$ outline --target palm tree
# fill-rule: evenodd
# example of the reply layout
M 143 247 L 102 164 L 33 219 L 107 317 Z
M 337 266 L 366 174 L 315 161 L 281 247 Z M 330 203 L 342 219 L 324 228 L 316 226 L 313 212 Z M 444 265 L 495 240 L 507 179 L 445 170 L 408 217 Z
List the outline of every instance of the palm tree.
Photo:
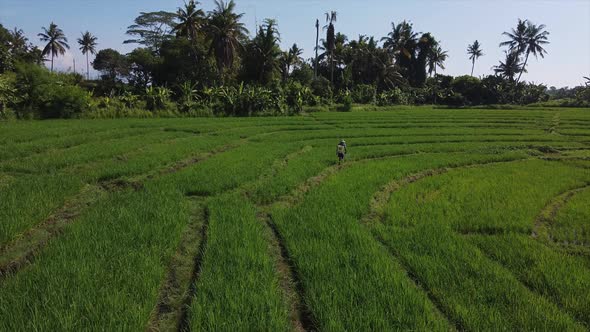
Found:
M 265 19 L 263 25 L 259 27 L 259 30 L 254 40 L 255 51 L 257 52 L 256 57 L 259 62 L 259 82 L 268 83 L 272 79 L 273 73 L 280 66 L 278 61 L 282 53 L 279 47 L 280 39 L 280 35 L 277 28 L 276 20 L 272 19 Z
M 223 78 L 224 69 L 233 67 L 234 60 L 237 52 L 237 48 L 242 46 L 240 40 L 244 39 L 248 32 L 243 23 L 240 22 L 244 14 L 235 14 L 235 2 L 231 0 L 227 3 L 222 0 L 215 0 L 216 7 L 213 11 L 209 13 L 209 21 L 206 29 L 208 37 L 211 41 L 210 52 L 214 53 L 220 76 Z
M 527 22 L 527 27 L 526 31 L 525 44 L 523 51 L 527 53 L 525 59 L 523 66 L 523 71 L 520 72 L 518 77 L 517 82 L 519 82 L 523 72 L 526 70 L 527 62 L 528 64 L 529 55 L 533 54 L 537 59 L 539 55 L 543 59 L 545 54 L 548 54 L 542 45 L 549 44 L 548 38 L 549 32 L 545 30 L 546 26 L 542 24 L 538 26 L 530 22 Z
M 384 42 L 383 47 L 386 49 L 396 58 L 404 57 L 410 59 L 415 49 L 418 39 L 418 34 L 413 31 L 412 24 L 406 21 L 404 21 L 398 24 L 392 23 L 392 30 L 387 36 L 382 38 L 381 41 Z
M 584 79 L 586 79 L 585 85 L 588 86 L 590 86 L 590 77 L 584 77 Z
M 12 40 L 11 43 L 11 47 L 13 51 L 18 51 L 25 50 L 27 47 L 27 41 L 28 41 L 24 34 L 24 31 L 15 27 L 14 30 L 13 30 L 9 32 Z
M 316 35 L 315 54 L 315 63 L 314 74 L 314 78 L 317 78 L 318 74 L 318 60 L 319 40 L 319 19 L 316 19 L 316 26 L 315 24 L 316 30 Z
M 335 29 L 334 24 L 337 20 L 337 11 L 325 12 L 326 18 L 326 26 L 324 26 L 324 29 L 327 29 L 326 41 L 327 45 L 327 50 L 329 53 L 329 59 L 331 74 L 331 79 L 332 85 L 334 82 L 334 67 L 333 58 L 335 46 Z
M 65 54 L 66 50 L 70 48 L 68 44 L 68 41 L 63 32 L 57 25 L 51 22 L 49 29 L 43 27 L 43 32 L 38 34 L 42 42 L 47 42 L 46 46 L 42 51 L 42 55 L 45 56 L 51 53 L 51 72 L 53 72 L 54 57 Z
M 281 59 L 283 70 L 283 79 L 285 80 L 288 78 L 291 68 L 301 62 L 302 62 L 301 55 L 304 51 L 298 47 L 297 44 L 293 44 L 293 45 L 287 52 L 283 52 Z
M 185 4 L 185 8 L 179 8 L 177 12 L 177 18 L 180 22 L 176 25 L 174 27 L 172 31 L 177 33 L 177 35 L 186 37 L 190 40 L 194 42 L 197 37 L 198 31 L 202 26 L 205 18 L 205 14 L 203 10 L 197 8 L 197 4 L 201 4 L 198 2 L 193 0 L 189 0 L 188 4 Z
M 437 67 L 445 70 L 444 63 L 448 57 L 448 51 L 443 51 L 442 47 L 437 45 L 433 49 L 428 56 L 429 73 L 432 77 L 433 72 L 435 77 L 437 73 Z
M 520 62 L 520 58 L 517 52 L 505 52 L 506 58 L 504 62 L 500 61 L 499 65 L 494 67 L 495 73 L 512 82 L 514 82 L 514 77 L 522 71 L 526 71 L 522 66 Z
M 87 64 L 87 78 L 89 81 L 89 53 L 92 54 L 96 54 L 97 38 L 98 37 L 93 36 L 90 32 L 86 31 L 87 32 L 83 33 L 81 38 L 80 39 L 79 37 L 77 41 L 80 46 L 80 50 L 85 56 L 86 54 Z
M 510 52 L 515 52 L 521 55 L 524 51 L 526 46 L 527 34 L 527 20 L 518 19 L 517 28 L 512 30 L 511 32 L 504 32 L 502 35 L 506 36 L 510 39 L 499 44 L 501 47 L 508 46 Z
M 474 68 L 476 60 L 480 57 L 484 55 L 483 51 L 481 48 L 481 44 L 480 44 L 477 39 L 473 44 L 469 45 L 468 46 L 467 52 L 470 56 L 469 58 L 472 62 L 472 67 L 471 76 L 473 76 Z

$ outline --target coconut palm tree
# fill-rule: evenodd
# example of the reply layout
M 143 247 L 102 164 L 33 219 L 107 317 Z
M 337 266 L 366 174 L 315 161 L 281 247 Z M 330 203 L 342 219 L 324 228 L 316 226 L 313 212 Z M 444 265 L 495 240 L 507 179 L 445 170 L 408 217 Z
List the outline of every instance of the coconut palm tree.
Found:
M 315 53 L 315 61 L 314 74 L 314 78 L 317 78 L 318 74 L 318 60 L 319 40 L 319 28 L 320 24 L 319 23 L 319 19 L 316 19 L 316 26 L 315 24 L 316 30 L 316 34 Z
M 392 23 L 392 31 L 389 32 L 387 36 L 382 38 L 381 41 L 384 42 L 383 47 L 389 51 L 398 61 L 400 57 L 404 57 L 410 59 L 415 50 L 415 48 L 418 42 L 418 33 L 414 32 L 412 24 L 406 21 L 404 21 L 398 24 Z
M 501 35 L 507 36 L 509 38 L 507 41 L 500 43 L 501 47 L 507 46 L 510 52 L 515 52 L 521 54 L 525 51 L 527 36 L 527 25 L 528 21 L 526 20 L 518 19 L 518 21 L 516 29 L 513 28 L 511 32 L 505 32 Z
M 27 46 L 27 43 L 28 39 L 24 36 L 24 31 L 15 27 L 14 30 L 13 30 L 9 32 L 12 40 L 11 41 L 11 47 L 14 52 L 23 51 L 21 50 L 26 50 Z
M 279 69 L 279 60 L 282 53 L 279 46 L 280 40 L 280 35 L 277 26 L 276 20 L 272 19 L 265 19 L 263 25 L 259 27 L 259 30 L 254 40 L 254 44 L 256 52 L 256 57 L 259 64 L 258 68 L 259 72 L 259 76 L 258 81 L 266 84 L 272 79 L 273 73 L 276 69 Z
M 68 41 L 63 32 L 57 25 L 52 22 L 51 23 L 48 29 L 43 27 L 43 32 L 38 34 L 41 41 L 47 43 L 42 51 L 42 55 L 45 56 L 51 53 L 51 72 L 53 72 L 54 57 L 65 54 L 66 50 L 70 48 L 68 44 Z
M 584 79 L 586 79 L 585 85 L 588 86 L 590 86 L 590 77 L 584 77 Z
M 436 45 L 428 55 L 428 64 L 429 68 L 428 70 L 430 77 L 434 72 L 435 77 L 437 73 L 437 68 L 445 69 L 444 63 L 448 57 L 448 51 L 443 51 L 441 46 Z
M 520 62 L 520 58 L 517 52 L 511 52 L 507 51 L 509 52 L 505 52 L 506 58 L 504 62 L 500 61 L 499 65 L 494 67 L 495 73 L 512 82 L 514 82 L 514 77 L 519 73 L 526 70 L 522 68 L 522 64 Z
M 293 45 L 288 51 L 284 52 L 281 57 L 281 61 L 283 73 L 283 78 L 285 81 L 288 77 L 292 67 L 303 61 L 302 60 L 301 55 L 304 51 L 298 47 L 297 44 L 293 44 Z
M 235 14 L 235 2 L 231 0 L 227 3 L 222 0 L 215 0 L 216 7 L 213 11 L 209 13 L 209 17 L 208 24 L 206 28 L 207 35 L 211 42 L 210 51 L 214 54 L 220 75 L 223 79 L 225 69 L 233 67 L 238 47 L 242 47 L 240 40 L 244 39 L 248 32 L 243 23 L 240 22 L 244 14 Z
M 90 32 L 86 31 L 87 32 L 83 33 L 81 38 L 77 38 L 79 39 L 77 41 L 80 46 L 79 50 L 83 53 L 82 54 L 86 55 L 87 63 L 87 78 L 89 81 L 89 54 L 96 54 L 97 38 L 98 37 L 93 36 Z
M 202 26 L 204 22 L 205 18 L 205 14 L 203 10 L 197 9 L 197 5 L 201 3 L 191 0 L 185 4 L 185 8 L 179 8 L 177 12 L 177 18 L 180 22 L 176 25 L 175 25 L 172 31 L 175 32 L 179 36 L 187 37 L 190 40 L 194 42 L 197 37 L 198 31 Z
M 529 21 L 527 23 L 527 27 L 525 37 L 525 42 L 524 49 L 521 51 L 526 53 L 524 64 L 522 65 L 523 71 L 520 72 L 518 77 L 517 82 L 519 82 L 522 74 L 526 69 L 529 57 L 532 53 L 537 59 L 539 56 L 544 59 L 544 55 L 548 53 L 543 47 L 543 45 L 549 44 L 548 38 L 549 32 L 545 30 L 546 26 L 542 24 L 537 26 Z
M 469 45 L 468 46 L 467 50 L 467 54 L 471 56 L 469 58 L 472 62 L 472 67 L 471 76 L 473 76 L 474 68 L 476 60 L 480 57 L 484 55 L 483 51 L 481 48 L 481 44 L 480 44 L 477 39 L 473 44 Z
M 327 32 L 326 38 L 327 50 L 329 54 L 329 61 L 331 73 L 331 79 L 332 85 L 334 82 L 334 66 L 333 59 L 336 39 L 335 41 L 335 29 L 334 24 L 337 20 L 337 11 L 325 12 L 326 18 L 326 24 L 324 28 Z

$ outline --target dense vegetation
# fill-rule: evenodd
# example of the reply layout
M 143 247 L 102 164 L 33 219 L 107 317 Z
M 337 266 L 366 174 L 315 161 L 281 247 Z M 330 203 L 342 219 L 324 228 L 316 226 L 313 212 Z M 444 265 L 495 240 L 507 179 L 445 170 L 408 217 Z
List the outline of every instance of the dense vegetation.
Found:
M 582 331 L 590 329 L 590 230 L 588 226 L 590 199 L 590 113 L 581 109 L 457 110 L 394 107 L 385 112 L 313 113 L 305 116 L 232 119 L 130 119 L 0 123 L 0 331 L 62 330 L 246 330 L 250 331 L 319 330 L 513 330 Z M 346 138 L 350 153 L 342 166 L 337 163 L 334 149 L 339 138 Z
M 478 78 L 469 75 L 453 77 L 440 74 L 449 55 L 433 32 L 420 33 L 409 21 L 392 23 L 391 32 L 382 38 L 360 35 L 354 39 L 337 32 L 337 12 L 326 13 L 326 24 L 322 30 L 320 20 L 316 24 L 316 58 L 301 59 L 302 50 L 295 44 L 286 51 L 281 50 L 279 27 L 275 20 L 267 19 L 251 34 L 242 23 L 243 14 L 236 13 L 234 0 L 216 2 L 216 8 L 206 14 L 197 1 L 190 0 L 175 12 L 162 11 L 141 13 L 127 31 L 130 38 L 123 43 L 140 45 L 127 55 L 112 49 L 99 49 L 99 39 L 87 30 L 76 40 L 81 53 L 86 56 L 86 75 L 72 74 L 53 74 L 54 60 L 72 47 L 63 31 L 53 22 L 38 35 L 44 47 L 40 49 L 31 45 L 19 28 L 9 31 L 0 25 L 0 118 L 44 118 L 150 116 L 264 115 L 297 114 L 305 109 L 309 111 L 331 109 L 350 110 L 353 104 L 372 104 L 381 106 L 437 104 L 455 107 L 500 104 L 536 104 L 540 106 L 590 106 L 590 87 L 580 87 L 561 90 L 523 81 L 531 58 L 543 58 L 549 34 L 545 27 L 526 20 L 519 20 L 516 28 L 504 33 L 506 41 L 499 46 L 506 48 L 506 57 L 494 69 L 494 74 Z M 477 40 L 467 48 L 466 60 L 471 61 L 474 68 L 478 59 L 485 55 L 481 43 Z M 99 80 L 90 80 L 90 65 L 101 74 Z M 50 72 L 37 67 L 45 61 L 49 62 Z M 90 55 L 96 55 L 91 64 Z

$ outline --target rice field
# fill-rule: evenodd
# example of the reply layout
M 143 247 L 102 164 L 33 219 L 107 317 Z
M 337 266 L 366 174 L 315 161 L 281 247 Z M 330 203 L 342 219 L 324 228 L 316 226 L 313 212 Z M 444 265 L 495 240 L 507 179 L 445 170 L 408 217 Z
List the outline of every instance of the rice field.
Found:
M 276 331 L 493 330 L 590 331 L 590 109 L 462 110 L 399 108 L 386 111 L 312 114 L 298 117 L 262 118 L 84 120 L 0 123 L 0 331 L 88 330 L 93 331 Z M 346 139 L 349 154 L 341 165 L 334 152 L 339 139 Z

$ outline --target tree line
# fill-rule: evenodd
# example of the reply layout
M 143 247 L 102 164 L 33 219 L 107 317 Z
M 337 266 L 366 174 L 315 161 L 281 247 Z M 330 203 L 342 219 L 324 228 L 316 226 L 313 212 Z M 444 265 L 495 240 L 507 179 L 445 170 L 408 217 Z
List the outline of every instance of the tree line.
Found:
M 371 103 L 381 105 L 406 104 L 444 104 L 454 106 L 490 104 L 525 104 L 547 101 L 550 97 L 545 86 L 522 81 L 531 57 L 544 59 L 549 35 L 545 25 L 519 19 L 515 28 L 503 33 L 507 40 L 498 46 L 506 48 L 505 57 L 493 69 L 493 74 L 480 78 L 472 77 L 477 60 L 485 54 L 481 43 L 477 40 L 467 46 L 466 58 L 472 66 L 470 75 L 455 77 L 440 74 L 450 54 L 432 32 L 418 32 L 410 21 L 392 23 L 390 32 L 381 38 L 363 35 L 353 39 L 337 31 L 338 12 L 327 11 L 323 27 L 316 19 L 314 58 L 302 59 L 303 50 L 295 43 L 287 51 L 280 48 L 281 37 L 277 20 L 267 19 L 251 34 L 243 23 L 243 13 L 237 13 L 235 1 L 218 0 L 211 11 L 206 12 L 198 1 L 190 0 L 174 12 L 161 11 L 141 13 L 127 29 L 128 40 L 123 43 L 139 45 L 131 53 L 123 54 L 113 49 L 98 49 L 99 39 L 87 30 L 76 39 L 80 51 L 86 58 L 86 78 L 76 77 L 66 80 L 90 94 L 87 108 L 107 109 L 111 106 L 165 110 L 176 112 L 209 112 L 233 115 L 298 113 L 305 107 L 323 107 L 338 103 L 348 110 L 353 103 Z M 52 22 L 37 35 L 44 46 L 40 49 L 30 44 L 20 29 L 9 31 L 0 27 L 0 73 L 16 72 L 12 90 L 18 88 L 19 77 L 34 70 L 22 68 L 27 64 L 38 65 L 48 61 L 50 72 L 54 72 L 54 59 L 65 54 L 70 47 L 68 39 L 58 25 Z M 90 65 L 101 74 L 99 80 L 90 80 Z M 19 108 L 18 103 L 12 101 L 12 108 Z

